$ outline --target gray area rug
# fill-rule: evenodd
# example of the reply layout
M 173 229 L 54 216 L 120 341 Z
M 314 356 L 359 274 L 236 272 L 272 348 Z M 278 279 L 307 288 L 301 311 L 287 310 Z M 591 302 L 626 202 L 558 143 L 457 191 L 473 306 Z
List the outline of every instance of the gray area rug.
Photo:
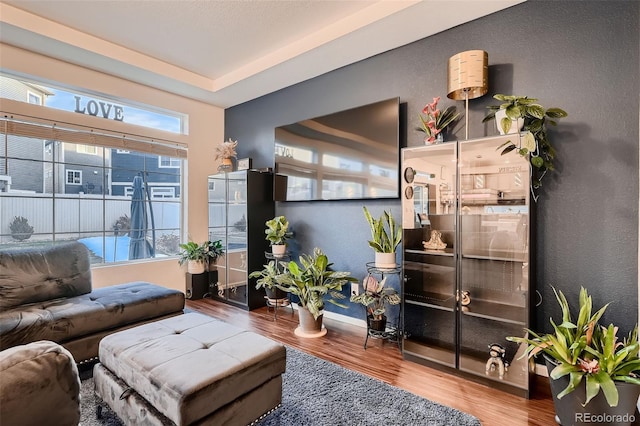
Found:
M 443 406 L 377 380 L 291 348 L 287 347 L 286 372 L 283 376 L 283 400 L 282 405 L 255 424 L 262 426 L 282 426 L 286 425 L 305 426 L 353 425 L 439 425 L 463 426 L 480 425 L 480 421 L 472 416 L 449 407 Z M 81 394 L 81 426 L 101 425 L 118 426 L 123 425 L 112 411 L 94 395 L 90 371 L 86 371 L 81 374 L 82 381 Z M 102 419 L 96 419 L 96 403 L 103 406 Z

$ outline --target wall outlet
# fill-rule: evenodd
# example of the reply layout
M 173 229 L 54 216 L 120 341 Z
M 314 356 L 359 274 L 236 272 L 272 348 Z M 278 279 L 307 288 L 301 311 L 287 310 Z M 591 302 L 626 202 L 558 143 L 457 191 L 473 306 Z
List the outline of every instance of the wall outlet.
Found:
M 359 293 L 359 283 L 351 283 L 351 295 L 358 295 Z

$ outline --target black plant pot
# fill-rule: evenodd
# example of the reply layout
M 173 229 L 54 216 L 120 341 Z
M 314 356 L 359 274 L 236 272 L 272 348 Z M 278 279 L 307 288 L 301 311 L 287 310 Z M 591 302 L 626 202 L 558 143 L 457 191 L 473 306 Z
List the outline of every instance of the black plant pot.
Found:
M 367 317 L 367 321 L 369 329 L 374 331 L 383 332 L 386 330 L 386 326 L 387 320 L 386 316 L 384 315 L 379 319 L 374 319 L 373 315 L 368 315 Z
M 269 300 L 281 300 L 286 298 L 287 297 L 287 293 L 282 290 L 281 289 L 276 287 L 272 288 L 269 288 L 265 287 L 265 289 L 266 295 Z
M 597 394 L 584 408 L 583 405 L 586 400 L 586 389 L 585 378 L 575 390 L 558 400 L 557 395 L 565 389 L 569 383 L 568 375 L 555 380 L 549 378 L 556 414 L 556 421 L 563 426 L 603 424 L 614 424 L 618 426 L 631 425 L 635 420 L 636 405 L 640 394 L 640 386 L 622 382 L 614 382 L 619 394 L 619 401 L 617 407 L 610 407 L 602 391 Z M 545 355 L 545 361 L 549 375 L 557 364 Z

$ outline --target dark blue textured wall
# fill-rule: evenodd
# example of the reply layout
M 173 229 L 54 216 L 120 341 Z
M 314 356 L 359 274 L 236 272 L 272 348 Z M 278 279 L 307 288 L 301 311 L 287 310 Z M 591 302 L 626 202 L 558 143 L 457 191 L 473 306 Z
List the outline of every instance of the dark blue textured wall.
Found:
M 252 157 L 255 167 L 273 167 L 274 128 L 280 125 L 396 96 L 407 107 L 406 142 L 410 147 L 421 144 L 421 135 L 413 130 L 422 107 L 435 96 L 442 96 L 441 107 L 455 103 L 446 98 L 446 65 L 449 57 L 464 50 L 481 49 L 488 52 L 490 69 L 490 95 L 470 101 L 470 138 L 496 134 L 493 126 L 480 123 L 488 105 L 494 104 L 491 94 L 504 93 L 537 97 L 545 107 L 559 106 L 570 113 L 549 135 L 558 150 L 557 173 L 545 178 L 545 190 L 537 205 L 537 284 L 542 296 L 542 305 L 536 309 L 537 328 L 548 328 L 549 316 L 557 317 L 559 312 L 550 285 L 562 289 L 573 304 L 582 285 L 588 288 L 596 306 L 613 301 L 604 320 L 616 322 L 626 332 L 637 322 L 638 272 L 638 211 L 639 31 L 640 3 L 628 1 L 584 1 L 580 2 L 528 1 L 528 2 L 226 110 L 224 136 L 239 140 L 239 157 Z M 296 230 L 300 249 L 308 253 L 315 245 L 323 248 L 338 269 L 349 270 L 359 278 L 365 275 L 364 264 L 374 258 L 367 245 L 368 229 L 361 212 L 362 201 L 278 203 L 277 214 L 286 214 Z M 399 201 L 366 202 L 375 215 L 390 208 L 398 219 L 401 213 Z M 346 315 L 361 317 L 363 312 L 353 305 L 349 310 L 329 308 Z M 460 125 L 449 138 L 464 138 L 464 129 Z

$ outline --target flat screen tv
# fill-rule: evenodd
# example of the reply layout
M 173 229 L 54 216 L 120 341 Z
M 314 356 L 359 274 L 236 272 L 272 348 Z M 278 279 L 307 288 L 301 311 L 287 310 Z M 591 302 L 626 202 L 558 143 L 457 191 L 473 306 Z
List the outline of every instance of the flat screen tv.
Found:
M 399 115 L 399 97 L 374 103 L 275 128 L 275 197 L 277 201 L 352 200 L 399 198 L 399 166 L 400 160 Z

